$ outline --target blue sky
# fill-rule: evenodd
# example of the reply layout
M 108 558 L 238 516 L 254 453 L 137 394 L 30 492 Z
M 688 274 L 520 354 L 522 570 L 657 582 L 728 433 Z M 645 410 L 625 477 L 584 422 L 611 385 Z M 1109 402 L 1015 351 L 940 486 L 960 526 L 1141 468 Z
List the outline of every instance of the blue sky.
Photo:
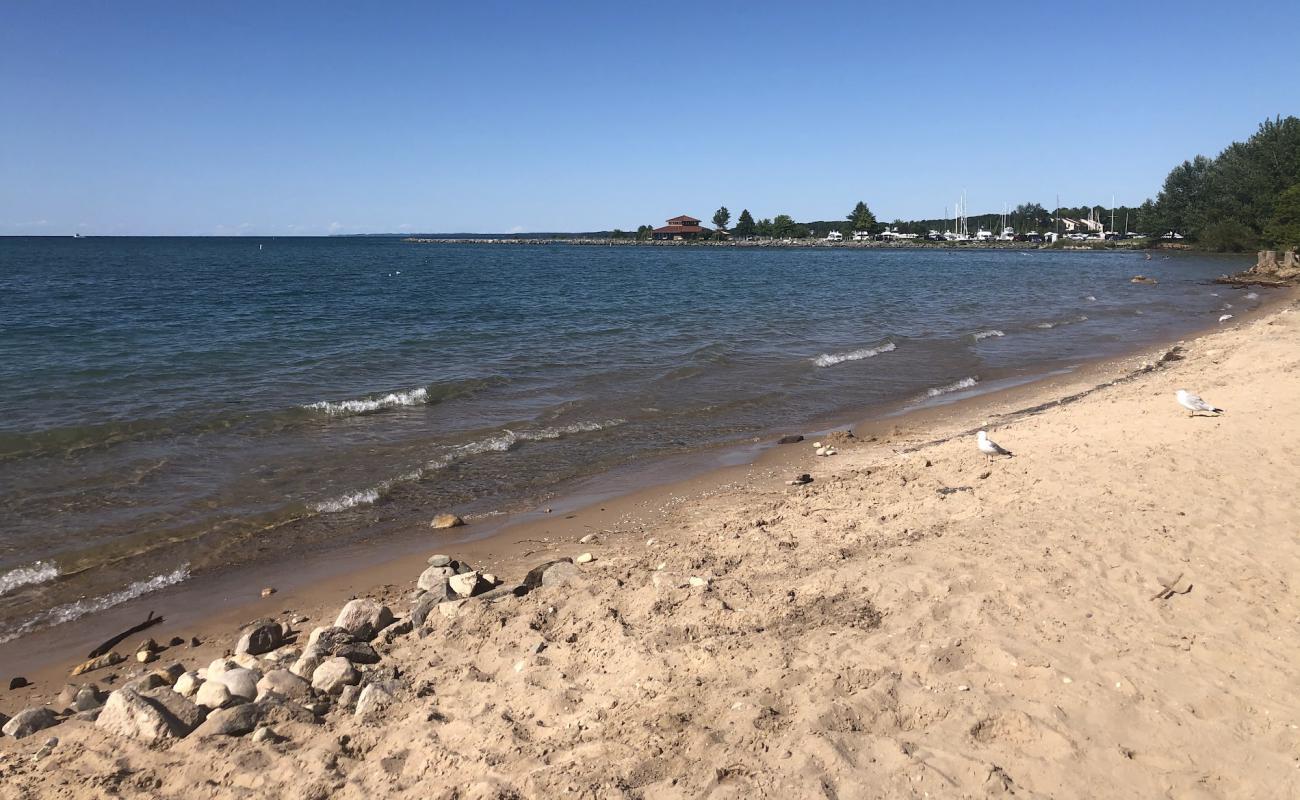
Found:
M 5 3 L 0 58 L 0 234 L 322 234 L 332 232 L 630 229 L 684 212 L 707 219 L 718 206 L 810 219 L 841 218 L 861 198 L 883 219 L 939 216 L 965 188 L 971 213 L 999 211 L 1004 202 L 1135 204 L 1154 193 L 1173 164 L 1248 136 L 1265 117 L 1300 113 L 1300 79 L 1281 32 L 1300 25 L 1296 3 L 1177 4 L 909 3 L 883 11 L 864 4 L 712 3 L 697 4 L 533 3 L 331 3 L 21 2 Z

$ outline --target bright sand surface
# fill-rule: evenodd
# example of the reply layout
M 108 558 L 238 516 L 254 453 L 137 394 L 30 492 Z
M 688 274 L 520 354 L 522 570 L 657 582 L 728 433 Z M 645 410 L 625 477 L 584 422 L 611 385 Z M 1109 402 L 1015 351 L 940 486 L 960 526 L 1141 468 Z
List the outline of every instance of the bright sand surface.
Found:
M 470 600 L 381 650 L 380 671 L 399 686 L 393 706 L 365 721 L 336 708 L 320 723 L 272 722 L 283 742 L 193 737 L 156 748 L 72 720 L 21 741 L 0 739 L 0 797 L 594 797 L 1300 797 L 1300 492 L 1300 308 L 1293 303 L 1187 343 L 1181 358 L 1147 370 L 1163 349 L 934 415 L 924 427 L 833 436 L 839 455 L 817 459 L 806 441 L 783 457 L 629 500 L 603 513 L 545 523 L 546 535 L 515 536 L 511 557 L 458 554 L 516 581 L 533 563 L 590 551 L 579 582 L 493 603 Z M 356 593 L 381 597 L 402 615 L 422 559 L 404 561 L 405 575 L 353 576 Z M 203 649 L 174 648 L 162 656 L 196 668 L 233 643 L 234 620 Z M 1198 392 L 1228 413 L 1193 419 L 1173 401 L 1179 387 Z M 1016 455 L 989 463 L 975 448 L 973 432 L 982 426 Z M 8 713 L 52 695 L 47 679 L 27 695 L 0 694 Z M 323 625 L 339 608 L 302 598 L 294 607 Z M 60 743 L 40 761 L 31 757 L 52 734 Z M 784 481 L 806 470 L 815 481 L 795 488 Z M 1159 600 L 1163 580 L 1182 592 Z M 280 611 L 274 597 L 258 613 Z

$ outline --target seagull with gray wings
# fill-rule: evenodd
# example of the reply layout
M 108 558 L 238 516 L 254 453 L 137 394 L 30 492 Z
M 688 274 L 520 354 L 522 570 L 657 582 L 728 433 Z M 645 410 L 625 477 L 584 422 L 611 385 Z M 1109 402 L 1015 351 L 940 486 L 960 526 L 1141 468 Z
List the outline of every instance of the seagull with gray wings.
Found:
M 977 433 L 977 444 L 979 451 L 985 455 L 987 460 L 991 461 L 993 456 L 1012 456 L 1012 453 L 995 442 L 988 438 L 986 431 L 982 430 Z
M 1181 388 L 1175 393 L 1178 403 L 1190 412 L 1190 417 L 1199 414 L 1218 415 L 1223 413 L 1224 409 L 1213 406 L 1197 395 Z

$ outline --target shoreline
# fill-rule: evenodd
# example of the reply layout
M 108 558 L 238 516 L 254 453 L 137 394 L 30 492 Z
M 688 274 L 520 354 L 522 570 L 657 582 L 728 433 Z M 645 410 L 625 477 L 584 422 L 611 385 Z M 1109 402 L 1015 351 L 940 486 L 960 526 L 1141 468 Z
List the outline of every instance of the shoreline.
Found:
M 20 792 L 87 798 L 121 790 L 176 797 L 203 785 L 211 796 L 424 796 L 454 787 L 465 796 L 803 796 L 831 791 L 838 796 L 1284 796 L 1299 789 L 1300 706 L 1294 700 L 1298 646 L 1280 634 L 1300 613 L 1287 579 L 1300 571 L 1294 452 L 1300 452 L 1300 300 L 1294 291 L 1232 325 L 1064 375 L 829 437 L 841 453 L 817 459 L 808 441 L 767 451 L 788 456 L 625 498 L 626 505 L 548 517 L 511 530 L 533 550 L 500 563 L 432 543 L 418 556 L 355 576 L 355 594 L 377 598 L 403 618 L 424 554 L 437 549 L 486 569 L 593 553 L 566 585 L 543 585 L 522 596 L 445 603 L 414 631 L 376 640 L 380 663 L 362 668 L 366 689 L 389 699 L 378 705 L 328 698 L 310 720 L 259 701 L 249 710 L 269 714 L 260 734 L 210 737 L 211 729 L 155 744 L 76 719 L 23 740 L 0 739 L 0 778 Z M 190 670 L 223 653 L 247 615 L 234 613 L 203 647 L 166 649 L 155 666 L 179 659 Z M 1191 418 L 1173 402 L 1173 389 L 1185 386 L 1228 408 L 1223 416 Z M 990 462 L 974 450 L 969 433 L 984 426 L 1016 455 Z M 315 606 L 298 630 L 329 624 L 345 596 Z M 815 474 L 807 486 L 785 485 L 794 468 Z M 278 595 L 263 610 L 282 616 Z
M 322 609 L 336 607 L 350 597 L 383 592 L 400 583 L 433 549 L 450 550 L 470 562 L 502 576 L 523 575 L 530 560 L 590 533 L 615 529 L 651 509 L 662 509 L 684 494 L 733 483 L 794 475 L 820 466 L 803 446 L 817 436 L 846 429 L 891 446 L 914 447 L 931 431 L 949 425 L 955 419 L 1004 414 L 1105 385 L 1119 371 L 1126 374 L 1177 344 L 1215 335 L 1226 327 L 1212 323 L 1190 335 L 1141 345 L 1123 354 L 1084 360 L 1069 370 L 1051 370 L 995 388 L 984 386 L 926 400 L 905 399 L 874 409 L 843 410 L 790 433 L 804 435 L 807 442 L 792 446 L 776 444 L 777 434 L 710 447 L 698 452 L 623 467 L 584 478 L 535 510 L 483 516 L 462 527 L 445 530 L 412 530 L 399 535 L 396 542 L 367 536 L 343 546 L 311 552 L 301 564 L 246 564 L 222 569 L 0 645 L 6 668 L 2 680 L 21 674 L 31 685 L 0 696 L 3 702 L 20 692 L 52 695 L 67 682 L 67 673 L 95 643 L 156 611 L 168 620 L 151 631 L 155 639 L 198 637 L 205 645 L 178 655 L 205 661 L 223 654 L 223 635 L 248 620 L 269 615 L 298 615 L 320 620 Z M 1294 289 L 1272 296 L 1254 310 L 1240 314 L 1227 328 L 1238 327 L 1270 314 L 1292 302 L 1298 293 Z M 636 518 L 635 525 L 644 530 L 655 523 L 647 518 Z M 267 599 L 257 597 L 265 586 L 277 591 Z

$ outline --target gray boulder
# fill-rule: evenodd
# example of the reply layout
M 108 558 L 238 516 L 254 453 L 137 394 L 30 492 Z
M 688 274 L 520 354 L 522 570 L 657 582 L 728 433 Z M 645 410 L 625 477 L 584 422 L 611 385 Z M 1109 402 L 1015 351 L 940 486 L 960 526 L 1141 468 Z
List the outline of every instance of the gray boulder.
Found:
M 151 701 L 162 707 L 180 726 L 183 730 L 182 736 L 187 734 L 204 721 L 207 711 L 168 687 L 163 687 L 141 693 L 141 697 Z
M 452 564 L 452 560 L 448 555 L 438 554 L 430 557 L 427 562 L 430 567 L 444 567 Z
M 195 730 L 195 736 L 202 738 L 221 736 L 241 736 L 252 732 L 258 725 L 262 718 L 264 710 L 260 703 L 250 703 L 214 711 L 208 717 L 206 721 Z
M 190 730 L 165 709 L 164 705 L 143 696 L 134 690 L 124 687 L 110 694 L 95 723 L 100 729 L 125 737 L 138 739 L 147 743 L 156 743 L 169 739 L 180 738 Z
M 384 645 L 390 645 L 398 638 L 410 633 L 413 629 L 413 624 L 412 619 L 408 618 L 396 622 L 383 629 L 376 639 Z
M 394 616 L 389 608 L 375 600 L 366 598 L 358 598 L 350 601 L 343 607 L 335 622 L 335 627 L 345 629 L 357 640 L 370 641 L 381 630 L 393 622 Z
M 253 670 L 240 668 L 228 671 L 210 680 L 226 685 L 231 695 L 251 701 L 255 699 L 258 693 L 257 684 L 262 675 L 258 672 Z
M 382 685 L 378 683 L 372 683 L 365 686 L 361 691 L 356 701 L 355 716 L 359 719 L 366 720 L 381 715 L 394 701 L 393 695 Z
M 198 676 L 197 671 L 185 672 L 178 678 L 173 686 L 174 690 L 184 696 L 189 697 L 193 697 L 203 682 Z
M 313 672 L 312 683 L 313 688 L 331 695 L 339 695 L 347 685 L 356 685 L 360 680 L 360 674 L 347 659 L 335 656 L 326 660 Z
M 237 702 L 227 686 L 223 683 L 215 679 L 204 682 L 197 691 L 194 698 L 195 703 L 206 708 L 214 710 L 233 705 Z
M 430 566 L 420 575 L 417 581 L 417 587 L 423 591 L 446 593 L 447 580 L 457 574 L 456 569 L 448 564 L 443 566 Z
M 155 671 L 132 679 L 123 684 L 120 688 L 125 689 L 130 689 L 136 692 L 142 692 L 161 687 L 170 685 L 167 679 L 161 674 Z
M 284 698 L 296 700 L 306 699 L 311 694 L 311 687 L 309 682 L 287 670 L 274 670 L 267 673 L 257 682 L 258 700 L 262 699 L 269 694 L 274 694 Z
M 338 648 L 333 655 L 345 658 L 352 663 L 363 664 L 374 664 L 380 662 L 380 656 L 368 642 L 353 642 Z
M 58 719 L 53 711 L 46 707 L 33 707 L 21 711 L 5 722 L 1 730 L 6 735 L 19 740 L 46 728 L 52 727 L 58 723 Z
M 530 570 L 525 577 L 523 583 L 524 590 L 531 591 L 543 586 L 561 586 L 581 580 L 581 572 L 573 563 L 571 559 L 567 558 L 544 563 Z
M 85 711 L 102 706 L 106 699 L 104 694 L 93 684 L 89 684 L 78 689 L 71 704 L 71 708 L 77 712 Z
M 427 592 L 420 599 L 413 607 L 409 618 L 413 626 L 422 626 L 429 615 L 438 604 L 447 599 L 444 593 Z
M 258 655 L 273 651 L 283 643 L 284 630 L 280 622 L 270 619 L 259 619 L 243 628 L 235 650 L 236 654 Z

